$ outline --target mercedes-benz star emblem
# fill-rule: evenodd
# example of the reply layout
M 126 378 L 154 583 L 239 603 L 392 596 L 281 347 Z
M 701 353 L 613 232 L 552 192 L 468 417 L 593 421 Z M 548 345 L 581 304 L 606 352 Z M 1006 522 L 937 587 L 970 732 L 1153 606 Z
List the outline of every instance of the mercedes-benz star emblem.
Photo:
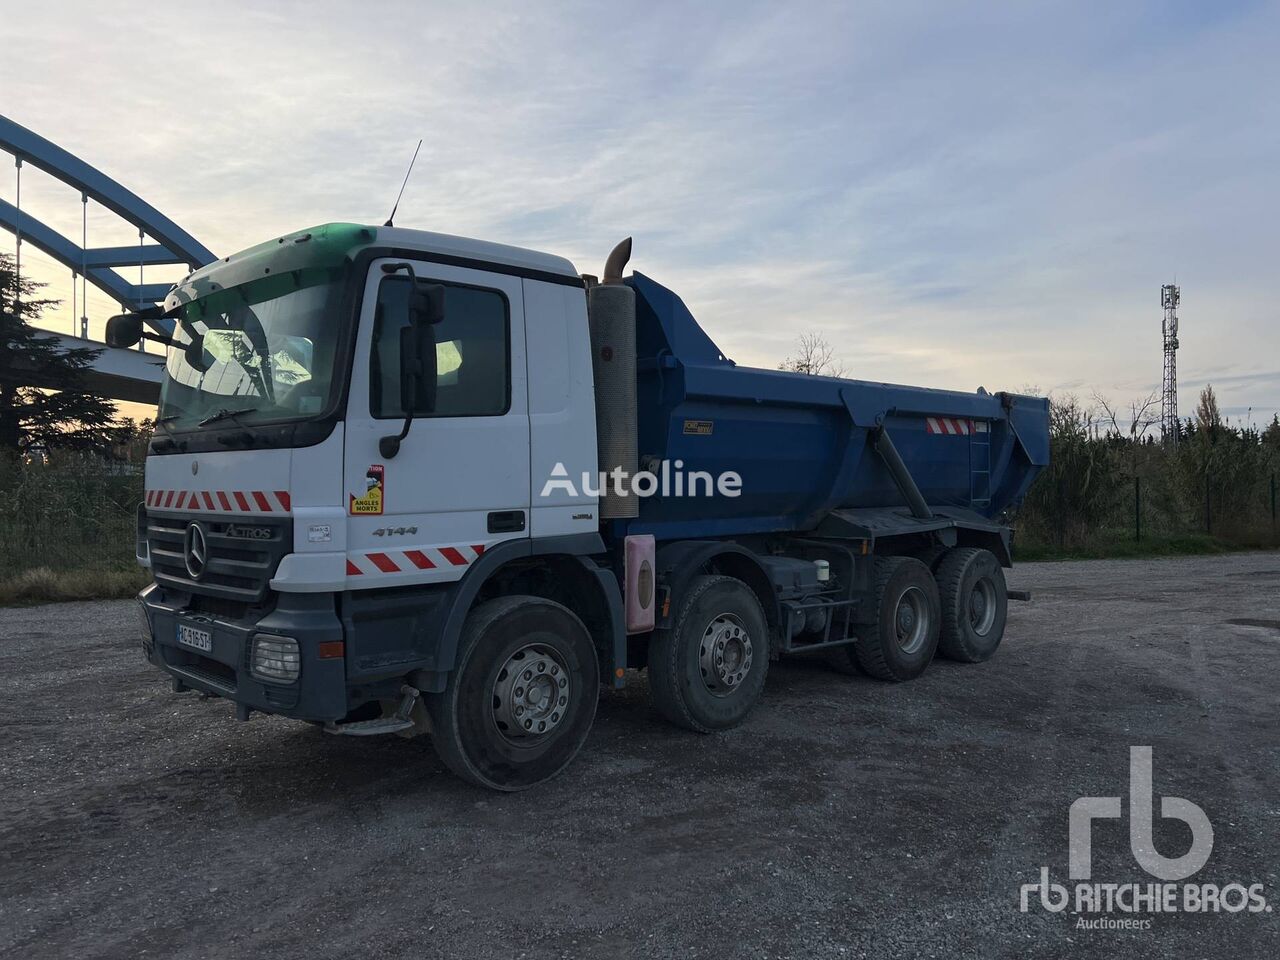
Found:
M 193 522 L 187 526 L 184 541 L 184 553 L 186 569 L 193 580 L 198 580 L 204 572 L 208 556 L 206 537 L 202 528 L 198 522 Z

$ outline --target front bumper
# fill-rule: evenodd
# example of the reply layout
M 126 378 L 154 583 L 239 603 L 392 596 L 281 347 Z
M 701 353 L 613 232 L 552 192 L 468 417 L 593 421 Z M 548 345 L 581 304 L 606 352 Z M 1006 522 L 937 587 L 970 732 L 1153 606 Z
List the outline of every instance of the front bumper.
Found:
M 312 721 L 339 721 L 361 702 L 376 698 L 379 690 L 348 687 L 345 658 L 319 656 L 320 644 L 344 640 L 342 624 L 336 612 L 334 594 L 278 594 L 273 608 L 259 616 L 236 620 L 190 611 L 182 600 L 151 584 L 137 596 L 147 617 L 142 639 L 147 660 L 170 675 L 183 687 L 230 699 L 240 706 L 242 717 L 249 709 Z M 252 636 L 260 633 L 297 639 L 302 663 L 298 679 L 290 683 L 264 681 L 251 674 L 250 666 Z M 211 634 L 211 649 L 203 651 L 179 644 L 177 635 L 180 622 Z

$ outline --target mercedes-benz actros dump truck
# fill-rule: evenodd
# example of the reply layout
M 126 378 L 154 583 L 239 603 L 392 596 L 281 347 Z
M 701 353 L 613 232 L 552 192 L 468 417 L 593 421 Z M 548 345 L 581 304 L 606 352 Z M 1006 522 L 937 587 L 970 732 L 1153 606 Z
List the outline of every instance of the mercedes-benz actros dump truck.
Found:
M 409 229 L 331 223 L 272 240 L 197 270 L 175 286 L 162 307 L 111 319 L 107 342 L 126 347 L 146 336 L 166 343 L 161 399 L 138 520 L 138 555 L 154 579 L 139 595 L 143 653 L 182 690 L 229 699 L 242 720 L 256 711 L 309 721 L 336 735 L 429 734 L 445 764 L 463 778 L 492 789 L 524 789 L 562 771 L 587 739 L 602 683 L 621 685 L 629 668 L 645 669 L 654 707 L 667 720 L 696 732 L 720 731 L 743 721 L 761 695 L 770 663 L 788 652 L 822 651 L 837 668 L 897 682 L 919 676 L 937 652 L 968 663 L 990 658 L 1005 632 L 1011 514 L 1048 458 L 1047 400 L 1008 393 L 963 393 L 740 367 L 724 355 L 673 292 L 638 272 L 623 277 L 631 242 L 618 245 L 597 282 L 555 255 Z

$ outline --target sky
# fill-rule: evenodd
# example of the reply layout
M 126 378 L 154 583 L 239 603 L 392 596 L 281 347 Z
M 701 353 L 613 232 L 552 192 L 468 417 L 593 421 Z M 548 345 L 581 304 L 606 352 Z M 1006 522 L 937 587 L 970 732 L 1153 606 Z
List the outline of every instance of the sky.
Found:
M 11 8 L 0 21 L 0 112 L 78 155 L 130 188 L 221 255 L 326 220 L 384 221 L 417 139 L 425 140 L 395 223 L 555 252 L 594 274 L 619 238 L 635 236 L 632 266 L 676 290 L 725 353 L 741 364 L 777 367 L 806 331 L 823 334 L 853 377 L 967 390 L 1028 388 L 1126 403 L 1160 388 L 1162 283 L 1181 285 L 1180 412 L 1187 416 L 1208 381 L 1231 418 L 1266 423 L 1280 410 L 1280 56 L 1280 5 L 1254 2 L 952 2 L 541 4 L 466 3 L 77 4 L 53 2 Z M 77 193 L 29 168 L 23 175 L 23 209 L 78 239 L 81 211 Z M 136 232 L 90 204 L 90 246 L 136 242 Z M 70 276 L 24 247 L 24 264 L 56 296 L 70 298 Z M 114 310 L 105 296 L 90 293 L 91 331 Z M 0 197 L 14 202 L 13 169 L 0 168 Z M 68 307 L 50 314 L 50 326 L 71 330 Z M 174 278 L 152 267 L 147 282 Z

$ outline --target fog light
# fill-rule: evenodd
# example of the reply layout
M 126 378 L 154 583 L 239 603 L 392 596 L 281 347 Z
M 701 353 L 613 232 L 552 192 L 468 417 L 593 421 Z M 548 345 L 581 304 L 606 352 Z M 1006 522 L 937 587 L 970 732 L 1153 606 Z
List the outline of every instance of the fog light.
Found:
M 251 665 L 251 674 L 261 680 L 280 683 L 290 683 L 298 680 L 301 665 L 299 648 L 296 639 L 262 635 L 258 635 L 253 638 Z

